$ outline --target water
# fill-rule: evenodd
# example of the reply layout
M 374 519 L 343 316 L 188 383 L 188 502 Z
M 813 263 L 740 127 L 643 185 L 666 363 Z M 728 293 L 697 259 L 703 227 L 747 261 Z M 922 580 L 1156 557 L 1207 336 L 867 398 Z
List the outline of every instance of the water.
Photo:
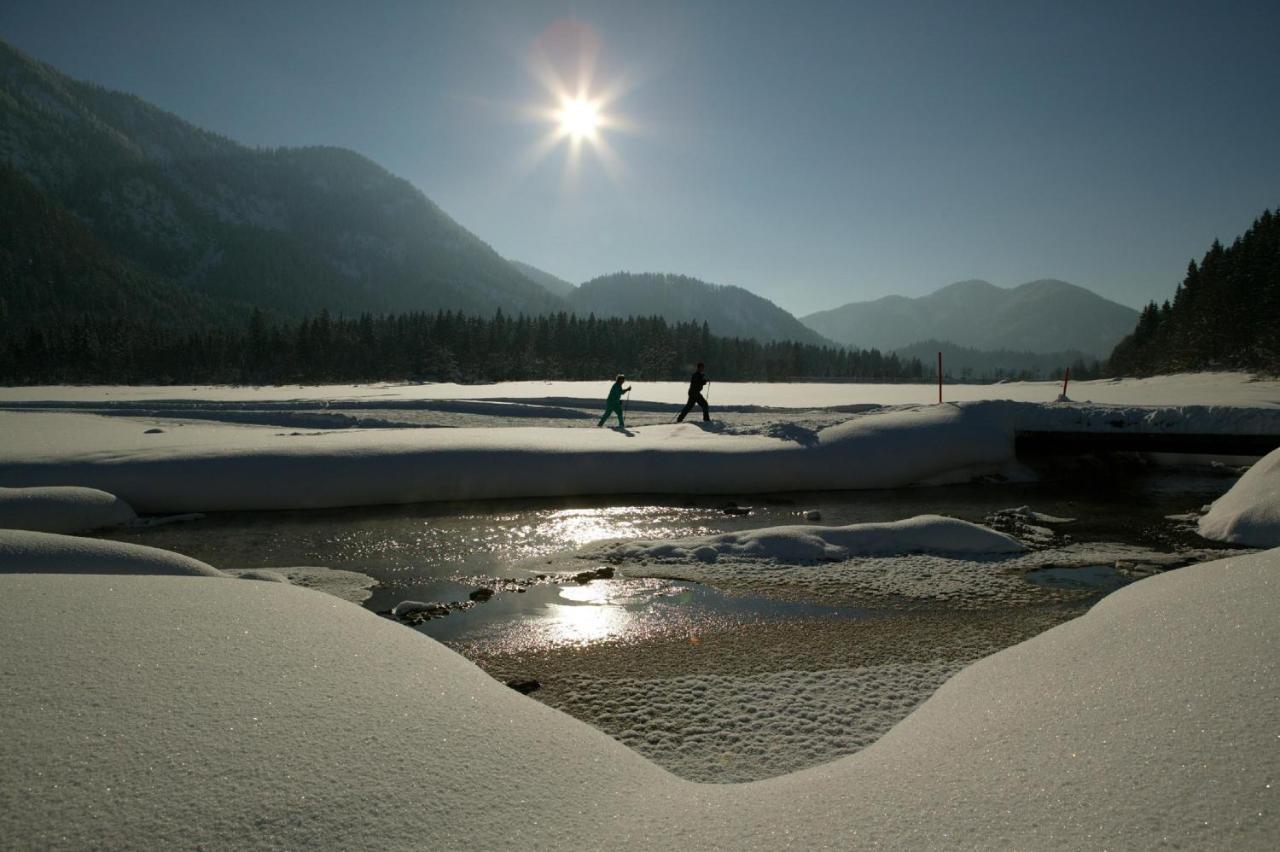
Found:
M 465 601 L 472 590 L 593 541 L 618 538 L 662 539 L 803 522 L 806 511 L 818 510 L 825 525 L 894 520 L 932 512 L 979 522 L 997 510 L 1024 505 L 1046 514 L 1076 519 L 1060 529 L 1077 541 L 1122 541 L 1167 551 L 1180 544 L 1204 544 L 1164 516 L 1194 510 L 1225 492 L 1234 478 L 1209 472 L 1147 470 L 1131 475 L 1017 485 L 999 484 L 813 494 L 615 497 L 427 504 L 332 510 L 212 514 L 198 521 L 117 532 L 116 538 L 182 552 L 223 568 L 315 565 L 360 571 L 379 581 L 365 607 L 384 612 L 402 600 Z M 461 644 L 485 640 L 509 648 L 643 638 L 670 633 L 686 633 L 743 622 L 825 617 L 871 617 L 873 612 L 736 595 L 673 580 L 616 580 L 586 584 L 543 582 L 516 592 L 513 586 L 484 603 L 421 624 L 418 629 L 441 640 Z M 1130 580 L 1103 565 L 1093 569 L 1049 569 L 1030 573 L 1028 580 L 1041 585 L 1109 591 Z M 722 508 L 730 501 L 752 508 L 747 516 L 727 515 Z

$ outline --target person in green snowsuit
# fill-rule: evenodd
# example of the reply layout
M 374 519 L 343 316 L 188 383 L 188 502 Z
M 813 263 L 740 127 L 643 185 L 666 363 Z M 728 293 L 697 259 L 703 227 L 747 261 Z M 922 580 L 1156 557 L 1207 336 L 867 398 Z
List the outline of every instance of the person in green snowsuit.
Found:
M 601 428 L 612 413 L 616 413 L 618 418 L 620 427 L 625 428 L 624 418 L 622 406 L 622 394 L 631 391 L 630 387 L 622 388 L 626 377 L 622 374 L 618 374 L 609 392 L 604 412 L 597 425 Z

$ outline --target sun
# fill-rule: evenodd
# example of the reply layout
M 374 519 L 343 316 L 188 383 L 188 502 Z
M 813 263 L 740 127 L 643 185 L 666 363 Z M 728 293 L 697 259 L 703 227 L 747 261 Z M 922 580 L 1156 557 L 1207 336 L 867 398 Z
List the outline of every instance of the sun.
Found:
M 587 98 L 562 98 L 561 106 L 555 115 L 561 135 L 566 136 L 577 142 L 584 140 L 595 140 L 602 121 L 598 105 Z

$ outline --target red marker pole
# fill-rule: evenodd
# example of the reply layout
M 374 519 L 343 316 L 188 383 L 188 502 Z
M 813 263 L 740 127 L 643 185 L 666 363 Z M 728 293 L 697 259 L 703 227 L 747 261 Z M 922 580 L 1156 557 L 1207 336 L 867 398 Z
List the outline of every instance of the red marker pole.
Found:
M 1068 384 L 1070 375 L 1070 367 L 1068 366 L 1065 370 L 1063 387 L 1062 392 L 1063 397 L 1066 397 Z
M 938 403 L 942 404 L 942 389 L 943 383 L 942 360 L 942 354 L 939 350 L 937 354 L 937 365 L 938 387 Z

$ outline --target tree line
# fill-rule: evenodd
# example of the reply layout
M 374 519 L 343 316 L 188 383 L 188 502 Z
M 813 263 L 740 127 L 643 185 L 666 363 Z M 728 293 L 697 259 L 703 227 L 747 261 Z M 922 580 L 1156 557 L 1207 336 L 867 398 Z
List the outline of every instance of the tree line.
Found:
M 196 331 L 177 329 L 171 324 L 142 318 L 80 316 L 0 337 L 0 382 L 7 384 L 82 383 L 228 383 L 255 384 L 414 381 L 486 382 L 516 380 L 590 380 L 610 378 L 619 371 L 642 381 L 685 379 L 696 361 L 706 361 L 716 379 L 735 381 L 777 381 L 800 377 L 812 379 L 922 380 L 927 372 L 920 361 L 882 352 L 715 336 L 706 322 L 668 322 L 660 317 L 602 318 L 569 314 L 509 317 L 500 312 L 488 318 L 448 311 L 335 317 L 325 311 L 292 323 L 255 311 L 246 326 L 219 325 Z
M 1134 332 L 1119 343 L 1109 359 L 1108 368 L 1113 375 L 1146 375 L 1218 368 L 1280 373 L 1280 217 L 1267 209 L 1229 248 L 1216 241 L 1198 264 L 1193 259 L 1171 302 L 1149 303 L 1142 312 Z

